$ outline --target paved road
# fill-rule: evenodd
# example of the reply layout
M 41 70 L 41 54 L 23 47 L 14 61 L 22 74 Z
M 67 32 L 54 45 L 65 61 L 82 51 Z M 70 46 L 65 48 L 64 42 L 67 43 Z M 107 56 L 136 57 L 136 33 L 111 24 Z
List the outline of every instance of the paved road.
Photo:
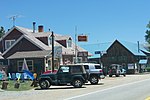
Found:
M 127 77 L 111 77 L 113 78 L 107 77 L 103 80 L 97 85 L 93 85 L 87 84 L 82 87 L 84 88 L 74 88 L 71 86 L 51 86 L 50 89 L 45 90 L 41 90 L 38 88 L 34 89 L 36 90 L 24 91 L 4 91 L 0 90 L 0 100 L 65 100 L 69 99 L 78 100 L 90 100 L 88 99 L 99 100 L 143 100 L 148 96 L 150 96 L 150 94 L 145 95 L 145 93 L 150 93 L 150 74 L 145 74 L 147 75 L 127 75 Z M 94 94 L 94 98 L 92 97 Z M 131 98 L 126 98 L 129 97 Z M 122 92 L 123 91 L 125 92 Z M 137 95 L 139 96 L 136 96 Z
M 97 100 L 145 100 L 147 96 L 148 98 L 150 95 L 150 79 L 145 79 L 145 80 L 133 82 L 131 83 L 120 85 L 109 88 L 108 88 L 101 90 L 93 92 L 86 94 L 80 95 L 66 99 L 67 100 L 94 100 L 92 99 Z

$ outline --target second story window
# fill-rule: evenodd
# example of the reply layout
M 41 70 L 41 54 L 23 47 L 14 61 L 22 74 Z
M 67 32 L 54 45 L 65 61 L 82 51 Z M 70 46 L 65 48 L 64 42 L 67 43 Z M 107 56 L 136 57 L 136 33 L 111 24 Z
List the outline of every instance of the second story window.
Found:
M 15 40 L 5 40 L 5 48 L 6 50 L 14 44 Z
M 50 34 L 48 37 L 48 46 L 51 46 L 52 44 L 52 38 Z M 55 37 L 54 40 L 55 42 Z
M 48 40 L 48 44 L 49 46 L 52 45 L 52 37 L 49 36 Z
M 67 42 L 67 44 L 69 48 L 72 47 L 72 39 L 70 37 Z

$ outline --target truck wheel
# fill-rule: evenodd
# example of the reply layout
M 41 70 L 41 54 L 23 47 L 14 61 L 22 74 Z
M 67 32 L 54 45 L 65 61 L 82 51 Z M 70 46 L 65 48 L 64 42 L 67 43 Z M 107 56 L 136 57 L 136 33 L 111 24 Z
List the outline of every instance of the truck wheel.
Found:
M 112 75 L 109 75 L 109 77 L 112 77 Z
M 119 77 L 121 75 L 117 74 L 116 73 L 116 77 Z
M 98 84 L 99 81 L 97 76 L 91 76 L 90 79 L 90 83 L 93 84 Z
M 43 89 L 48 89 L 50 86 L 50 82 L 47 80 L 41 80 L 39 83 L 39 84 L 42 90 Z
M 79 88 L 82 87 L 83 83 L 81 79 L 74 79 L 73 81 L 73 85 L 75 88 Z

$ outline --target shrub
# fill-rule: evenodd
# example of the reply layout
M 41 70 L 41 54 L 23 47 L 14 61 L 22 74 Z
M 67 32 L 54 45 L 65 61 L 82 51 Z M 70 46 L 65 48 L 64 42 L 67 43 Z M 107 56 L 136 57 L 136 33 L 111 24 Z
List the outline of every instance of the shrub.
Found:
M 146 67 L 145 69 L 148 71 L 146 72 L 150 72 L 150 67 Z

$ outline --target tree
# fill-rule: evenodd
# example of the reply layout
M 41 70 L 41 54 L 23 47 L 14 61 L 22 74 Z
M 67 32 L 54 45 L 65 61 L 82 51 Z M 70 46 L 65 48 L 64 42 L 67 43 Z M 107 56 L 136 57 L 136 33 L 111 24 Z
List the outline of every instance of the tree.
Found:
M 150 44 L 150 20 L 146 27 L 147 28 L 146 32 L 145 39 L 148 44 Z M 149 51 L 150 51 L 150 47 L 147 47 Z
M 4 27 L 2 27 L 1 25 L 0 30 L 0 39 L 5 33 Z

